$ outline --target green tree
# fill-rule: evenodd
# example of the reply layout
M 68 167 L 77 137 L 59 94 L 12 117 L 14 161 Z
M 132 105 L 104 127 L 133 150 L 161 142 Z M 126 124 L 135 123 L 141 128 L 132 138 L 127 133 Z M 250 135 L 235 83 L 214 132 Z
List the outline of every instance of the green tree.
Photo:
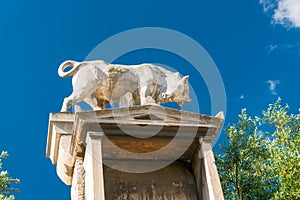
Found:
M 14 194 L 18 193 L 19 191 L 18 189 L 11 187 L 11 185 L 16 184 L 17 184 L 21 181 L 19 179 L 13 178 L 10 177 L 8 172 L 5 170 L 4 172 L 2 169 L 2 159 L 6 158 L 8 157 L 8 153 L 6 151 L 2 151 L 2 152 L 0 155 L 0 200 L 14 200 Z
M 265 137 L 270 138 L 270 143 L 271 155 L 270 159 L 273 172 L 276 174 L 280 181 L 280 186 L 273 199 L 300 199 L 300 132 L 300 114 L 288 114 L 289 109 L 289 105 L 282 106 L 279 98 L 276 103 L 270 105 L 267 111 L 263 111 L 263 117 L 261 118 L 261 122 L 270 126 L 273 131 L 267 132 Z
M 270 164 L 268 160 L 270 157 L 271 153 L 268 148 L 269 144 L 268 140 L 265 140 L 258 128 L 259 123 L 257 119 L 254 119 L 248 116 L 245 109 L 244 109 L 238 117 L 238 120 L 236 124 L 229 125 L 225 130 L 228 137 L 228 143 L 225 142 L 220 148 L 223 154 L 216 154 L 216 162 L 220 177 L 225 199 L 255 199 L 259 200 L 270 199 L 277 188 L 277 181 L 278 181 L 270 168 Z
M 289 114 L 289 105 L 282 106 L 279 98 L 274 104 L 270 104 L 267 110 L 262 112 L 261 117 L 252 118 L 247 115 L 246 110 L 243 110 L 238 119 L 237 123 L 230 125 L 225 130 L 228 137 L 228 142 L 219 147 L 222 153 L 216 155 L 216 163 L 220 174 L 221 182 L 224 193 L 225 199 L 289 199 L 300 199 L 300 128 L 300 114 Z

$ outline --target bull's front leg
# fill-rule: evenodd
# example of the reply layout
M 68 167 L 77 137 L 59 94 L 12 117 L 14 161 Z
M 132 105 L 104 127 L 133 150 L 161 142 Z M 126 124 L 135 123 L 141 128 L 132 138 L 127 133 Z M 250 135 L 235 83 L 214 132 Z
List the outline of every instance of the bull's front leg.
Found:
M 81 86 L 79 83 L 81 82 L 74 84 L 73 85 L 73 90 L 72 94 L 64 99 L 63 105 L 61 109 L 61 112 L 67 112 L 70 107 L 84 100 L 85 99 L 90 97 L 94 90 L 96 84 L 91 81 L 90 81 L 89 85 L 86 83 L 88 81 L 84 80 L 85 82 L 84 81 Z
M 128 92 L 126 94 L 122 95 L 119 99 L 119 107 L 130 107 L 134 106 L 134 102 L 133 98 L 132 93 Z
M 140 97 L 140 102 L 141 106 L 146 104 L 146 93 L 147 87 L 143 86 L 145 87 L 142 87 L 138 90 L 140 90 L 139 92 L 140 94 L 139 93 Z
M 140 90 L 140 98 L 141 106 L 144 105 L 157 105 L 155 101 L 152 96 L 147 95 L 147 89 L 149 89 L 145 86 L 143 87 L 141 87 Z
M 74 95 L 74 93 L 73 93 L 68 97 L 64 98 L 63 104 L 61 110 L 61 112 L 68 112 L 68 110 L 69 108 L 83 100 L 83 97 Z

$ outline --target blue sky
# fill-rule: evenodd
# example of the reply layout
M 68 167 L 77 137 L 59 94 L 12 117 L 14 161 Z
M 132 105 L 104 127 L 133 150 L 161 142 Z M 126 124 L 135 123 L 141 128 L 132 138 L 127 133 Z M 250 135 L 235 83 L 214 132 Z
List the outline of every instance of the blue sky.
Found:
M 261 0 L 243 1 L 239 0 L 225 1 L 212 0 L 202 1 L 161 1 L 157 0 L 147 1 L 95 1 L 56 1 L 13 0 L 0 2 L 0 51 L 2 76 L 0 82 L 2 91 L 1 106 L 1 132 L 0 149 L 7 150 L 11 156 L 3 163 L 12 176 L 22 179 L 19 187 L 22 191 L 16 198 L 23 200 L 46 199 L 69 199 L 69 187 L 62 183 L 56 175 L 55 168 L 45 156 L 48 119 L 49 112 L 59 112 L 64 97 L 71 93 L 71 80 L 58 78 L 57 69 L 60 63 L 66 59 L 83 60 L 93 48 L 109 37 L 125 30 L 142 27 L 161 27 L 176 30 L 191 37 L 204 47 L 216 64 L 224 81 L 227 98 L 226 124 L 235 120 L 242 108 L 246 107 L 250 114 L 257 114 L 279 96 L 292 107 L 293 112 L 298 111 L 300 99 L 299 90 L 300 58 L 300 6 L 298 0 Z M 210 114 L 210 100 L 207 88 L 200 76 L 193 76 L 194 72 L 185 61 L 171 54 L 154 50 L 135 51 L 118 59 L 118 62 L 129 63 L 153 62 L 167 64 L 191 76 L 190 83 L 197 86 L 195 90 L 201 105 L 201 113 Z

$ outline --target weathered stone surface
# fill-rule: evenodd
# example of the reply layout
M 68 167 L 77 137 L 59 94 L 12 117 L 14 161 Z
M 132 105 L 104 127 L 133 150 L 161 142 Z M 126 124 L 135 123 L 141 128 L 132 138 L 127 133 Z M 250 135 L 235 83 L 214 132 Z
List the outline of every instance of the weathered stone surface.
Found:
M 206 178 L 206 183 L 203 184 L 203 191 L 207 191 L 208 196 L 203 196 L 204 199 L 209 199 L 222 200 L 224 199 L 222 190 L 218 173 L 215 163 L 215 161 L 212 149 L 211 144 L 205 143 L 204 142 L 200 145 L 202 145 L 201 149 L 203 158 L 203 169 L 205 173 L 203 176 L 204 181 Z
M 57 170 L 57 174 L 64 183 L 68 185 L 71 185 L 73 169 L 74 165 L 74 158 L 69 152 L 71 142 L 72 134 L 73 124 L 75 117 L 74 113 L 51 113 L 49 117 L 49 123 L 47 143 L 46 153 L 46 157 L 50 158 L 53 164 L 57 165 L 56 170 Z
M 222 200 L 224 199 L 222 190 L 218 173 L 216 167 L 214 157 L 212 150 L 211 144 L 205 142 L 205 140 L 200 139 L 199 143 L 198 148 L 194 155 L 194 159 L 192 160 L 192 164 L 193 174 L 194 174 L 197 185 L 197 189 L 199 197 L 201 197 L 200 199 L 218 200 Z
M 212 136 L 206 138 L 211 138 L 210 143 L 213 142 L 212 138 L 217 134 L 223 122 L 222 118 L 211 117 L 183 111 L 161 107 L 162 106 L 145 105 L 147 106 L 142 106 L 126 108 L 111 109 L 77 113 L 72 137 L 71 152 L 73 156 L 77 156 L 77 152 L 80 151 L 81 145 L 85 143 L 88 130 L 89 131 L 103 131 L 108 136 L 125 136 L 129 137 L 123 130 L 133 133 L 137 133 L 136 137 L 145 138 L 155 130 L 159 130 L 156 135 L 157 136 L 167 138 L 154 145 L 162 143 L 171 138 L 171 139 L 176 135 L 180 138 L 187 139 L 196 137 Z M 111 150 L 110 156 L 115 152 Z M 147 141 L 151 144 L 151 138 Z M 125 138 L 123 142 L 127 142 Z M 134 138 L 131 142 L 134 143 Z M 104 147 L 107 145 L 104 142 Z M 179 128 L 182 130 L 178 132 Z M 153 140 L 157 140 L 154 137 Z M 154 147 L 152 144 L 150 147 Z
M 71 135 L 62 135 L 60 138 L 59 148 L 58 151 L 57 166 L 56 168 L 57 174 L 60 178 L 66 185 L 70 185 L 72 184 L 72 180 L 74 163 L 74 158 L 69 152 L 71 141 Z
M 69 60 L 62 63 L 58 70 L 58 74 L 63 77 L 73 76 L 72 82 L 73 86 L 73 91 L 71 95 L 65 98 L 61 111 L 65 112 L 73 105 L 82 101 L 84 101 L 96 110 L 105 108 L 109 101 L 113 108 L 114 102 L 126 107 L 136 104 L 144 105 L 153 103 L 157 104 L 169 102 L 176 102 L 180 107 L 185 102 L 191 101 L 189 98 L 188 76 L 182 77 L 177 73 L 172 72 L 158 66 L 151 64 L 130 65 L 108 64 L 101 60 L 78 62 Z M 67 72 L 63 71 L 68 67 L 73 67 Z
M 195 180 L 193 175 L 187 166 L 188 166 L 188 163 L 180 162 L 175 162 L 170 165 L 162 169 L 153 172 L 138 174 L 140 173 L 127 173 L 123 172 L 104 166 L 104 175 L 105 195 L 105 199 L 110 200 L 150 200 L 161 199 L 170 200 L 174 199 L 187 200 L 197 200 L 198 198 Z M 130 161 L 123 161 L 126 162 L 132 162 Z
M 46 157 L 50 158 L 52 162 L 52 164 L 56 164 L 57 162 L 58 151 L 60 142 L 60 139 L 61 135 L 72 135 L 73 121 L 74 123 L 75 115 L 72 113 L 51 113 L 49 117 L 49 121 L 48 134 L 46 152 Z
M 215 117 L 207 116 L 151 105 L 137 107 L 110 109 L 95 111 L 78 111 L 74 113 L 59 113 L 50 115 L 47 149 L 47 157 L 52 157 L 53 161 L 57 160 L 57 172 L 62 181 L 68 184 L 72 183 L 72 200 L 83 199 L 108 199 L 222 199 L 222 191 L 213 156 L 211 145 L 224 120 L 224 116 L 221 112 Z M 138 158 L 131 154 L 125 154 L 113 147 L 115 146 L 127 152 L 145 154 Z M 165 150 L 158 154 L 149 154 L 163 148 L 173 142 L 169 149 Z M 191 139 L 190 146 L 185 148 L 182 144 Z M 155 168 L 157 164 L 166 163 L 163 168 Z M 149 138 L 152 129 L 159 131 Z M 145 168 L 158 169 L 150 172 L 145 172 Z M 178 151 L 182 153 L 178 157 L 173 155 Z M 78 161 L 78 157 L 83 158 L 83 167 L 82 161 Z M 116 171 L 121 168 L 128 172 Z M 134 138 L 129 134 L 134 134 Z M 106 167 L 104 163 L 111 167 Z M 131 168 L 135 171 L 127 170 Z
M 85 171 L 83 165 L 83 158 L 78 157 L 75 162 L 74 170 L 73 175 L 71 191 L 71 199 L 74 200 L 85 200 Z
M 86 173 L 85 174 L 85 194 L 86 200 L 103 200 L 105 199 L 104 194 L 104 181 L 102 155 L 101 139 L 101 135 L 92 133 L 93 132 L 89 132 L 87 138 L 87 144 L 85 154 L 84 164 L 83 165 Z

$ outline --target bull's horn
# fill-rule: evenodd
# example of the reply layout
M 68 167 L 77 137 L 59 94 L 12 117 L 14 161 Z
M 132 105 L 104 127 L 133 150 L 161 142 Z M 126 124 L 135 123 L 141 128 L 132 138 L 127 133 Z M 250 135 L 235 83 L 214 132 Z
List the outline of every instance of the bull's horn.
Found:
M 184 76 L 182 79 L 184 84 L 188 84 L 188 82 L 189 76 L 187 75 L 188 76 Z

